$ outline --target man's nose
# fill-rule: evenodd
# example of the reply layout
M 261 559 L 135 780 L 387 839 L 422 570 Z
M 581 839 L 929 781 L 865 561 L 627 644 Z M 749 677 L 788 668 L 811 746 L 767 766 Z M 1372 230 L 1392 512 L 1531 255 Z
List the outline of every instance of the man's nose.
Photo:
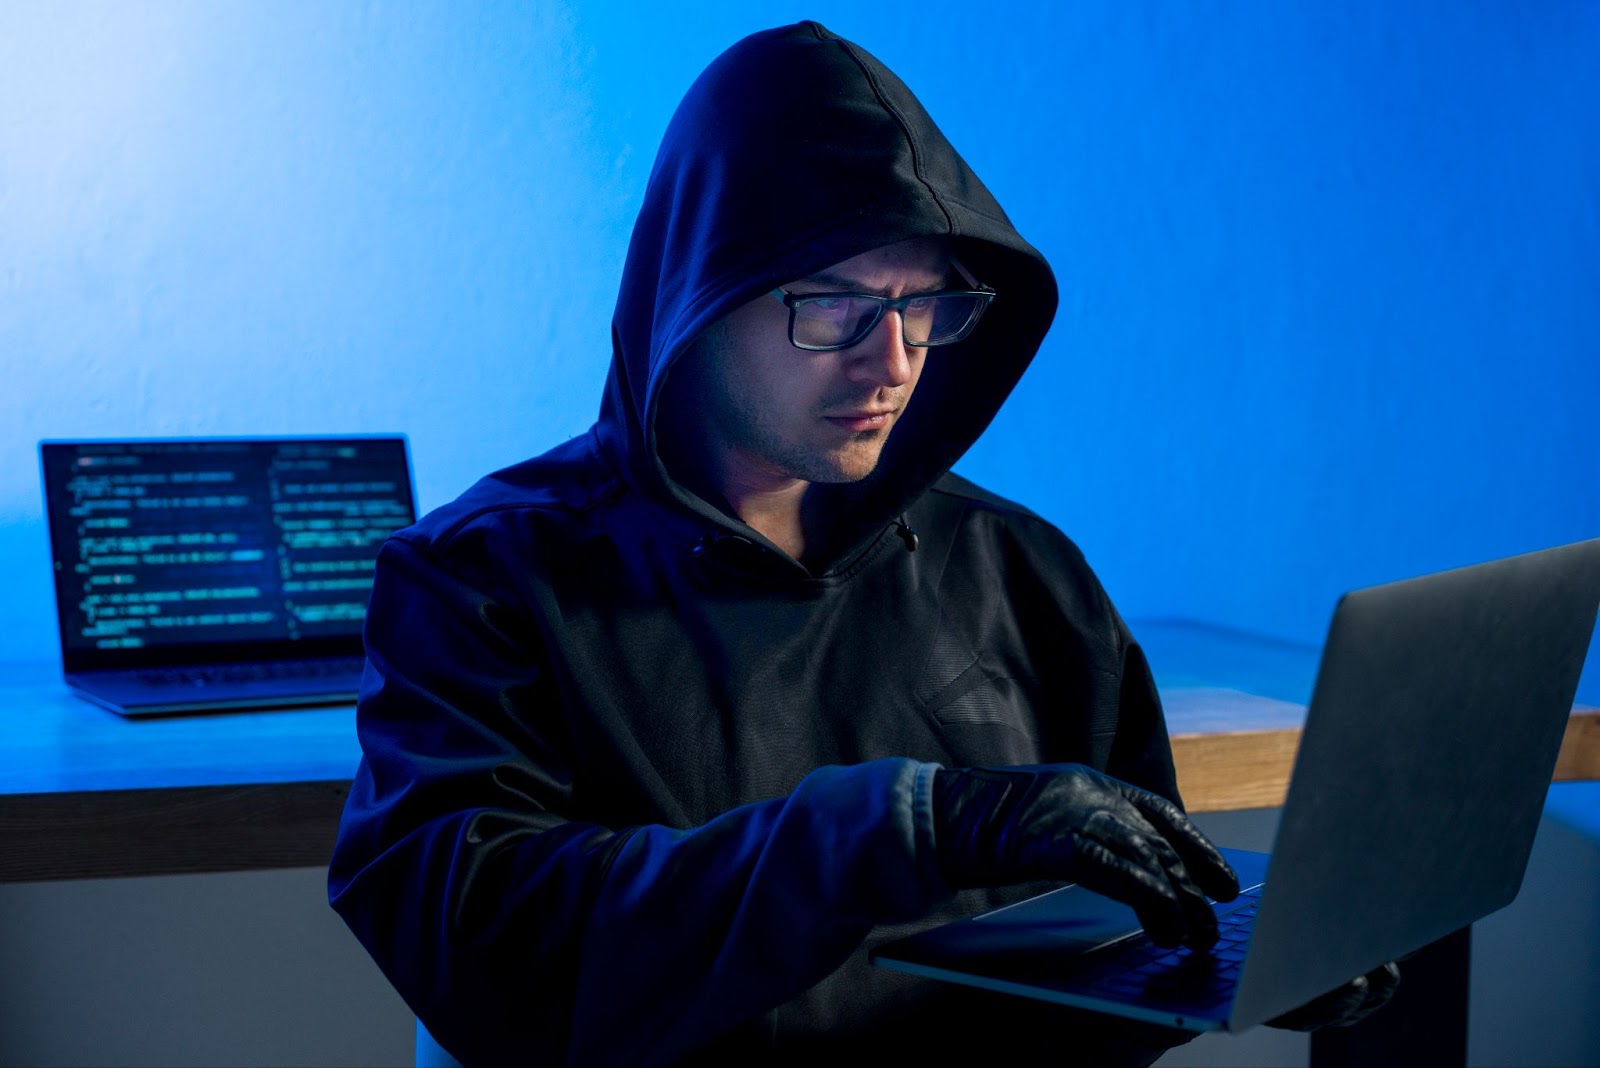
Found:
M 868 382 L 889 387 L 897 387 L 910 382 L 912 373 L 910 355 L 905 342 L 903 316 L 898 310 L 889 309 L 866 337 L 848 350 L 847 373 L 855 381 Z

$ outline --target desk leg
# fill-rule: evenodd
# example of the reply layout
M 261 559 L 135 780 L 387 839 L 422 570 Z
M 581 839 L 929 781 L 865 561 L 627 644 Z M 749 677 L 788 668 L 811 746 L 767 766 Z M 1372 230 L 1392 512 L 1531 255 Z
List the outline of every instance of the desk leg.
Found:
M 1466 1065 L 1469 997 L 1470 930 L 1468 926 L 1425 947 L 1400 963 L 1402 981 L 1390 1003 L 1364 1021 L 1347 1028 L 1329 1028 L 1311 1034 L 1311 1068 L 1385 1068 L 1420 1065 L 1462 1068 Z

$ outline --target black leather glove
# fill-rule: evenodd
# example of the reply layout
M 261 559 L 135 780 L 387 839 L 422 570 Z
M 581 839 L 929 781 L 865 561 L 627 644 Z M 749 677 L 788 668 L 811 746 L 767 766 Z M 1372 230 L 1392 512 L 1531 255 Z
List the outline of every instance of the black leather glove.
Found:
M 1039 879 L 1070 880 L 1132 907 L 1151 938 L 1160 945 L 1208 948 L 1217 940 L 1217 920 L 1206 896 L 1228 901 L 1239 894 L 1237 875 L 1176 804 L 1078 763 L 1021 767 L 938 770 L 933 777 L 936 853 L 947 883 L 956 888 L 999 886 Z
M 1345 1027 L 1360 1021 L 1389 1002 L 1400 982 L 1400 972 L 1396 963 L 1389 962 L 1298 1008 L 1267 1021 L 1267 1026 L 1298 1031 L 1310 1031 L 1328 1027 Z

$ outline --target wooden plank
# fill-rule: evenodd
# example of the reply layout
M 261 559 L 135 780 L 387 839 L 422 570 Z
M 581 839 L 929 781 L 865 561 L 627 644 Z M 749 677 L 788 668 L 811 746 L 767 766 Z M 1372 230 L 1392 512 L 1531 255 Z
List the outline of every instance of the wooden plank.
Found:
M 1174 734 L 1171 741 L 1180 792 L 1189 811 L 1201 812 L 1276 807 L 1284 802 L 1300 735 L 1299 728 Z M 1582 708 L 1575 710 L 1567 726 L 1552 779 L 1556 781 L 1600 780 L 1600 710 Z
M 349 780 L 360 759 L 353 706 L 139 718 L 122 717 L 74 696 L 57 678 L 16 677 L 0 668 L 0 755 L 0 795 L 89 792 L 250 784 Z
M 1197 812 L 1224 811 L 1282 806 L 1300 736 L 1299 729 L 1274 730 L 1175 735 L 1171 740 L 1179 789 L 1187 809 Z
M 1583 709 L 1575 712 L 1566 729 L 1557 762 L 1555 780 L 1560 781 L 1600 779 L 1600 709 Z
M 232 871 L 325 865 L 330 856 L 349 783 L 344 780 L 228 786 L 25 794 L 0 797 L 0 882 Z

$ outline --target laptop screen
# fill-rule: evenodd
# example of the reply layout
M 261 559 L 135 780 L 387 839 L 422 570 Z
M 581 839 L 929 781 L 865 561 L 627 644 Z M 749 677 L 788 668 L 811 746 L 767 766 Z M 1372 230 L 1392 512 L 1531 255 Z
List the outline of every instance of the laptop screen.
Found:
M 414 499 L 404 437 L 43 442 L 41 454 L 64 663 L 67 671 L 234 659 L 357 654 L 377 548 L 390 533 L 415 521 Z

